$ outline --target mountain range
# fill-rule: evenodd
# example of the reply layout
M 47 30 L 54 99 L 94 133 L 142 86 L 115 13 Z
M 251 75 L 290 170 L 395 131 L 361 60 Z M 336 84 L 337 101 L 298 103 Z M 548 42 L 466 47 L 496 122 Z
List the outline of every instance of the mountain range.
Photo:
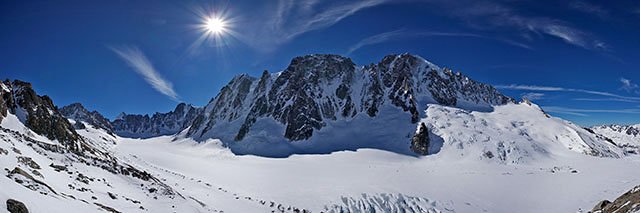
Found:
M 188 184 L 180 180 L 171 183 L 166 180 L 186 176 L 143 160 L 129 150 L 119 150 L 139 142 L 160 140 L 167 143 L 213 146 L 222 156 L 253 155 L 306 161 L 304 156 L 319 154 L 333 156 L 346 151 L 382 150 L 401 156 L 438 162 L 463 162 L 472 166 L 478 162 L 501 165 L 543 165 L 547 162 L 568 164 L 579 158 L 593 163 L 598 159 L 616 159 L 635 158 L 640 151 L 640 126 L 607 125 L 583 128 L 568 121 L 550 116 L 539 106 L 526 99 L 520 101 L 502 94 L 492 86 L 473 80 L 461 73 L 437 66 L 419 56 L 408 54 L 387 55 L 378 63 L 358 67 L 351 59 L 339 55 L 313 54 L 294 58 L 284 70 L 274 73 L 265 71 L 258 78 L 243 74 L 235 77 L 203 108 L 180 102 L 173 111 L 148 115 L 121 114 L 112 121 L 78 103 L 58 108 L 49 97 L 38 95 L 29 83 L 17 80 L 0 82 L 0 118 L 2 129 L 0 155 L 15 156 L 16 161 L 4 161 L 3 165 L 11 182 L 0 182 L 4 186 L 15 182 L 31 190 L 54 198 L 67 200 L 77 207 L 85 204 L 70 201 L 79 199 L 105 210 L 115 212 L 114 206 L 136 210 L 152 208 L 176 208 L 177 203 L 200 206 L 185 209 L 215 210 L 205 204 L 203 194 L 194 194 L 180 190 L 175 186 Z M 390 201 L 401 203 L 409 200 L 419 208 L 438 210 L 446 209 L 436 202 L 421 202 L 422 198 L 377 194 L 373 200 L 350 197 L 341 204 L 324 206 L 325 210 L 362 207 L 371 204 L 381 211 L 398 206 L 386 206 Z M 569 166 L 553 166 L 550 171 L 576 173 L 580 172 Z M 267 209 L 280 210 L 280 205 L 257 202 Z M 98 187 L 89 182 L 103 182 Z M 288 211 L 298 209 L 290 205 Z M 126 205 L 117 200 L 124 198 Z M 103 199 L 112 205 L 102 204 Z M 18 193 L 19 188 L 10 188 Z M 225 192 L 221 186 L 219 193 Z

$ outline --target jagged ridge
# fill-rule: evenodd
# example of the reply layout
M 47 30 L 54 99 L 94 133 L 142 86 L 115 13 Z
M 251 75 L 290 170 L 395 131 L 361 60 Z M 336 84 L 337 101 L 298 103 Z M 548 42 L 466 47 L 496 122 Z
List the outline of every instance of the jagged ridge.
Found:
M 183 130 L 189 126 L 195 118 L 202 110 L 201 108 L 195 107 L 189 104 L 179 103 L 174 110 L 166 113 L 156 113 L 151 116 L 147 115 L 133 115 L 122 113 L 115 119 L 111 123 L 113 130 L 117 135 L 125 137 L 146 138 L 154 137 L 164 135 L 173 135 Z
M 474 110 L 491 110 L 493 105 L 500 105 L 513 102 L 512 98 L 502 95 L 492 86 L 474 81 L 460 73 L 455 73 L 448 69 L 439 67 L 415 55 L 406 54 L 385 56 L 380 63 L 363 66 L 356 66 L 351 59 L 339 55 L 317 54 L 294 58 L 284 71 L 272 74 L 265 71 L 260 78 L 243 75 L 238 76 L 231 80 L 195 119 L 185 136 L 201 140 L 218 137 L 224 141 L 304 141 L 312 139 L 314 133 L 326 127 L 333 122 L 342 121 L 349 122 L 362 115 L 372 118 L 380 117 L 380 109 L 392 106 L 402 111 L 408 124 L 417 123 L 428 103 L 434 103 Z M 268 133 L 258 133 L 262 131 L 271 131 Z M 262 127 L 255 128 L 256 124 Z

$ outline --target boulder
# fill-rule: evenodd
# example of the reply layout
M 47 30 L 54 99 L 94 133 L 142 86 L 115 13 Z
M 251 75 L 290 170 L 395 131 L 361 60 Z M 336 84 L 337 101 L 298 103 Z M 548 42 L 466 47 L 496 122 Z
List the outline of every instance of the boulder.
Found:
M 6 202 L 6 204 L 8 212 L 13 213 L 27 213 L 29 212 L 24 203 L 21 202 L 13 199 L 8 199 Z

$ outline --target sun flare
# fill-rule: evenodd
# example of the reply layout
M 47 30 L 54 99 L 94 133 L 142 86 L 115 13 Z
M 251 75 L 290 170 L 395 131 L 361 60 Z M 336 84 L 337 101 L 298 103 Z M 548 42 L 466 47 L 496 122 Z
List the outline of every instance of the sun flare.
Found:
M 215 34 L 220 34 L 225 32 L 226 30 L 227 25 L 226 21 L 220 18 L 214 17 L 207 17 L 204 23 L 204 27 L 207 31 L 208 33 Z

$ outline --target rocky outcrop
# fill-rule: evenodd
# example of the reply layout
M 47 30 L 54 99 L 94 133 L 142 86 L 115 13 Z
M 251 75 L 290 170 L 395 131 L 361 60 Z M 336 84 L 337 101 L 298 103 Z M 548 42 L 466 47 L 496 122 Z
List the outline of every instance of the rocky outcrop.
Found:
M 146 138 L 164 135 L 170 135 L 175 134 L 189 127 L 203 109 L 201 108 L 195 107 L 189 104 L 179 103 L 174 110 L 166 113 L 156 113 L 151 116 L 147 115 L 132 115 L 121 113 L 114 121 L 110 122 L 114 132 L 118 135 L 124 137 Z
M 105 131 L 110 134 L 113 134 L 113 128 L 109 120 L 107 119 L 97 111 L 88 111 L 82 104 L 78 103 L 75 103 L 62 107 L 60 111 L 62 115 L 69 119 L 76 121 L 73 128 L 80 129 L 85 128 L 82 122 L 86 123 L 93 126 L 94 128 L 106 130 Z
M 77 143 L 83 139 L 75 132 L 73 127 L 65 117 L 61 114 L 48 96 L 39 96 L 32 88 L 30 83 L 15 80 L 11 82 L 7 80 L 2 83 L 0 107 L 0 113 L 3 117 L 10 113 L 16 115 L 20 121 L 34 132 L 44 136 L 52 140 L 56 140 L 72 151 L 82 151 L 81 144 Z
M 13 213 L 27 213 L 29 212 L 27 208 L 24 203 L 21 202 L 13 199 L 8 199 L 6 202 L 7 210 L 8 212 Z
M 595 213 L 614 213 L 612 212 L 621 213 L 629 213 L 640 212 L 640 186 L 636 186 L 619 197 L 612 202 L 607 200 L 604 200 L 598 203 L 590 212 Z
M 415 134 L 412 138 L 411 143 L 411 148 L 416 154 L 421 155 L 426 155 L 428 154 L 430 142 L 429 135 L 426 125 L 423 123 L 421 123 L 418 129 Z

